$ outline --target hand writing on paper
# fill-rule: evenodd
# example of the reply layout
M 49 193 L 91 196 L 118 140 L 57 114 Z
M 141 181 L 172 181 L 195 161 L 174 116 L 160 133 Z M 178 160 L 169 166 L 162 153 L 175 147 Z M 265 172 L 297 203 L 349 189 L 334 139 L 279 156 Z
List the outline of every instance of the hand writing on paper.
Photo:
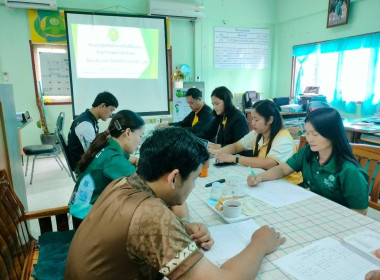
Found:
M 380 270 L 375 270 L 368 272 L 365 276 L 365 280 L 380 280 Z
M 263 251 L 264 249 L 265 254 L 269 254 L 275 251 L 279 245 L 283 244 L 284 243 L 286 239 L 285 237 L 281 237 L 279 232 L 278 232 L 273 228 L 266 225 L 255 231 L 251 238 L 252 243 L 258 244 L 254 246 L 264 246 Z
M 202 223 L 186 223 L 185 221 L 184 226 L 186 230 L 186 231 L 190 236 L 196 243 L 197 245 L 206 250 L 210 249 L 213 245 L 215 241 L 211 238 L 210 233 L 208 230 L 207 226 Z
M 255 177 L 251 174 L 247 177 L 247 184 L 252 187 L 257 185 L 261 182 L 263 181 L 262 175 L 260 174 Z

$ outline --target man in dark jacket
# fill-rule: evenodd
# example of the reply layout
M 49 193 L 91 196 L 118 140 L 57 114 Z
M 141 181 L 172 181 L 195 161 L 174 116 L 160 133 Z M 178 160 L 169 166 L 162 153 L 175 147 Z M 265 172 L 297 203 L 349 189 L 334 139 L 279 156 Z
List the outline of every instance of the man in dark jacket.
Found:
M 196 136 L 201 138 L 205 138 L 205 132 L 209 127 L 214 118 L 212 114 L 212 109 L 203 101 L 202 97 L 202 93 L 199 89 L 195 88 L 190 88 L 186 93 L 186 100 L 188 104 L 192 111 L 181 121 L 173 123 L 164 123 L 158 124 L 155 128 L 165 127 L 170 126 L 179 126 L 189 130 Z
M 72 170 L 75 170 L 77 164 L 81 158 L 92 142 L 99 131 L 98 120 L 101 119 L 105 121 L 111 116 L 114 111 L 118 106 L 118 101 L 115 96 L 110 93 L 105 91 L 106 92 L 99 93 L 92 104 L 92 108 L 87 110 L 73 120 L 68 136 L 68 151 L 70 163 Z

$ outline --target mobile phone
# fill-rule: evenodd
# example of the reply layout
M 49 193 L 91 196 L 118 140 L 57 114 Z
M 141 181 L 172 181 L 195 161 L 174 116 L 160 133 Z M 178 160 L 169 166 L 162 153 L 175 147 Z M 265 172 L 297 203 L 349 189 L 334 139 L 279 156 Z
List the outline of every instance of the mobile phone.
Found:
M 216 167 L 221 167 L 225 166 L 236 165 L 236 163 L 234 162 L 218 162 L 213 165 Z

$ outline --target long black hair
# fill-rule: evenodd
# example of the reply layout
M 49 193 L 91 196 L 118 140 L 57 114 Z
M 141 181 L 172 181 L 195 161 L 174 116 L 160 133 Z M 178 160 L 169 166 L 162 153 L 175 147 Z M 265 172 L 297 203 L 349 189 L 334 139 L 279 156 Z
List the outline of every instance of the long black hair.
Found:
M 87 168 L 99 151 L 100 151 L 109 144 L 107 140 L 109 136 L 117 138 L 124 132 L 129 128 L 133 131 L 139 129 L 145 125 L 144 120 L 136 113 L 132 111 L 128 110 L 122 110 L 115 114 L 115 115 L 111 120 L 107 130 L 97 135 L 94 140 L 91 144 L 89 148 L 81 158 L 77 165 L 78 171 L 83 172 Z
M 227 87 L 223 86 L 222 86 L 214 89 L 211 95 L 211 97 L 215 96 L 216 97 L 219 99 L 224 101 L 224 115 L 228 117 L 233 115 L 236 109 L 232 102 L 233 96 L 231 92 Z M 214 116 L 216 115 L 215 110 L 213 112 Z
M 317 132 L 322 136 L 326 138 L 332 142 L 332 147 L 333 147 L 331 156 L 335 154 L 337 169 L 341 170 L 344 162 L 347 161 L 354 163 L 357 167 L 359 164 L 352 153 L 352 151 L 346 135 L 341 116 L 338 111 L 333 108 L 318 108 L 309 113 L 308 114 L 305 119 L 305 123 L 310 123 Z M 314 153 L 318 152 L 312 152 L 307 160 L 309 163 Z
M 270 117 L 273 117 L 273 121 L 270 126 L 271 130 L 270 131 L 270 135 L 268 145 L 268 147 L 266 151 L 266 155 L 269 153 L 273 140 L 280 130 L 284 127 L 283 120 L 277 106 L 273 101 L 267 100 L 261 100 L 254 103 L 252 109 L 254 109 L 258 114 L 264 118 L 266 123 L 269 121 Z M 257 134 L 254 151 L 253 157 L 257 157 L 259 152 L 258 143 L 262 137 L 262 134 Z

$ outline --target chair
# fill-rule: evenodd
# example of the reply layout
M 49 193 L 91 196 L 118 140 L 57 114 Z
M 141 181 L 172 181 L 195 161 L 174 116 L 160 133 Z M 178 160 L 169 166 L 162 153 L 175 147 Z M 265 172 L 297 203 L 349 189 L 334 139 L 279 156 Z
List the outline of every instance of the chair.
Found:
M 68 174 L 70 176 L 69 172 L 63 164 L 60 158 L 59 159 L 60 147 L 57 143 L 54 145 L 30 145 L 22 148 L 27 158 L 25 174 L 25 178 L 27 176 L 29 159 L 29 156 L 33 156 L 33 160 L 31 173 L 30 184 L 31 186 L 33 179 L 33 175 L 34 171 L 35 161 L 38 157 L 46 157 L 53 156 L 58 164 L 62 170 L 64 169 Z M 61 112 L 58 117 L 56 123 L 57 127 L 63 128 L 64 119 L 65 117 L 65 113 Z
M 353 153 L 363 169 L 367 172 L 369 176 L 368 183 L 368 188 L 370 196 L 369 205 L 372 208 L 380 211 L 379 197 L 380 189 L 380 177 L 379 173 L 380 165 L 380 146 L 375 146 L 363 144 L 350 143 Z
M 329 107 L 331 106 L 327 103 L 322 101 L 311 101 L 307 106 L 306 110 L 308 113 L 316 109 L 321 108 Z
M 246 108 L 247 109 L 252 108 L 253 104 L 261 99 L 261 97 L 259 93 L 255 91 L 247 91 L 243 94 L 242 99 L 243 110 L 244 112 Z
M 30 277 L 32 268 L 40 252 L 36 245 L 36 241 L 29 232 L 29 221 L 38 218 L 41 234 L 52 231 L 52 217 L 55 217 L 57 230 L 66 234 L 69 229 L 69 206 L 66 206 L 25 213 L 24 208 L 14 191 L 5 170 L 0 170 L 0 254 L 0 279 L 8 279 L 13 280 L 26 279 L 35 279 Z
M 66 141 L 62 130 L 57 126 L 55 133 L 59 143 L 61 149 L 63 153 L 69 170 L 71 178 L 72 178 L 75 183 L 77 178 L 76 174 L 75 174 L 73 165 L 70 160 L 68 153 L 68 149 Z
M 302 135 L 301 135 L 299 139 L 298 149 L 297 149 L 298 151 L 307 144 L 306 136 Z

